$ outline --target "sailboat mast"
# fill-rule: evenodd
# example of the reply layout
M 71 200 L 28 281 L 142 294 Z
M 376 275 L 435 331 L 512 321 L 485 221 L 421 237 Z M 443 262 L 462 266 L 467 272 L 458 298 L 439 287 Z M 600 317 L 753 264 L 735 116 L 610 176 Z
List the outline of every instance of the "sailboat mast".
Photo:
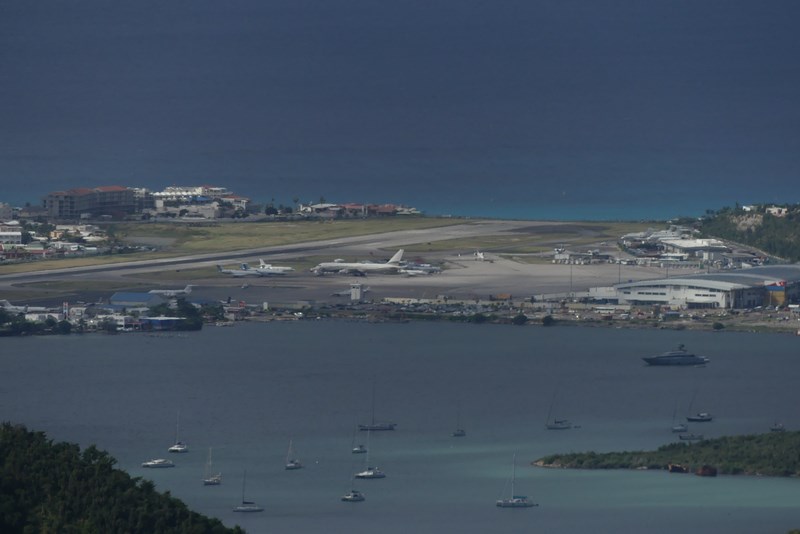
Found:
M 371 418 L 371 424 L 374 425 L 375 423 L 375 400 L 376 388 L 375 379 L 373 379 L 372 397 Z
M 370 435 L 371 433 L 368 429 L 367 434 L 367 451 L 365 455 L 365 467 L 369 467 L 369 457 L 371 448 L 370 443 Z
M 516 458 L 516 454 L 514 454 L 513 457 L 512 470 L 511 491 L 511 497 L 513 500 L 515 493 L 515 476 Z

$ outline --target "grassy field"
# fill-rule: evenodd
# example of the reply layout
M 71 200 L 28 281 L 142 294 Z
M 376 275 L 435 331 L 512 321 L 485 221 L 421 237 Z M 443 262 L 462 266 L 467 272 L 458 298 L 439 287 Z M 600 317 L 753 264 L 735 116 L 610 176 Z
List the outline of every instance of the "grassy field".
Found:
M 478 250 L 506 255 L 511 254 L 532 254 L 549 251 L 560 244 L 570 247 L 579 247 L 606 241 L 613 243 L 622 235 L 647 229 L 648 225 L 643 223 L 613 222 L 567 222 L 541 225 L 532 225 L 519 231 L 490 236 L 444 240 L 407 245 L 405 249 L 407 253 L 442 252 L 472 252 Z
M 193 226 L 166 224 L 150 224 L 120 225 L 115 228 L 116 235 L 130 243 L 147 242 L 148 238 L 166 238 L 174 241 L 167 249 L 185 254 L 240 250 L 263 247 L 276 246 L 312 241 L 397 231 L 439 227 L 463 223 L 463 220 L 417 217 L 405 219 L 396 218 L 357 220 L 342 220 L 322 222 L 301 221 L 297 222 L 265 223 L 222 223 L 206 226 Z

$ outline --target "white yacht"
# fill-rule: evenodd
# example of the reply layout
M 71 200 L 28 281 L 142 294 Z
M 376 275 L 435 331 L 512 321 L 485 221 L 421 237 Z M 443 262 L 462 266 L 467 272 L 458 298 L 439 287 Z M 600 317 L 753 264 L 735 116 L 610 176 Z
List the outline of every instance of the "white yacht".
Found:
M 708 358 L 691 353 L 686 350 L 684 345 L 680 344 L 677 350 L 670 351 L 654 356 L 645 357 L 641 358 L 649 365 L 658 366 L 693 366 L 704 365 L 710 361 Z
M 355 477 L 361 479 L 377 479 L 386 477 L 385 473 L 376 467 L 369 466 L 363 471 L 355 474 Z
M 185 453 L 189 451 L 188 446 L 188 445 L 183 442 L 179 441 L 175 443 L 175 444 L 168 448 L 168 452 L 173 453 Z
M 172 461 L 165 459 L 152 459 L 142 463 L 142 467 L 149 468 L 170 468 L 176 466 Z

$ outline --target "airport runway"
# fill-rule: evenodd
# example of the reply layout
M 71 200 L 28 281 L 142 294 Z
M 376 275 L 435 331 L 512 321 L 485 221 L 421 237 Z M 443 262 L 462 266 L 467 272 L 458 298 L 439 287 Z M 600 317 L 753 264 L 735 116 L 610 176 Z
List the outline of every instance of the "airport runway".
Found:
M 295 272 L 286 276 L 237 278 L 221 275 L 199 280 L 170 282 L 169 287 L 182 287 L 188 283 L 195 284 L 192 295 L 215 300 L 243 300 L 249 303 L 347 300 L 333 295 L 349 288 L 351 283 L 359 283 L 370 289 L 365 298 L 376 301 L 386 297 L 431 298 L 443 295 L 453 299 L 487 299 L 490 295 L 511 294 L 516 299 L 537 295 L 586 291 L 589 287 L 610 285 L 622 281 L 663 277 L 664 272 L 656 268 L 610 264 L 570 265 L 546 263 L 523 263 L 488 253 L 485 261 L 477 261 L 471 249 L 424 253 L 425 261 L 442 265 L 445 269 L 441 274 L 412 276 L 396 275 L 373 275 L 362 277 L 339 275 L 318 276 L 309 272 Z M 537 227 L 551 227 L 560 223 L 523 221 L 478 221 L 441 228 L 402 231 L 224 253 L 201 254 L 165 259 L 4 275 L 0 275 L 0 291 L 13 296 L 13 285 L 35 282 L 82 280 L 94 281 L 125 280 L 137 283 L 147 282 L 149 273 L 214 266 L 220 262 L 243 261 L 257 263 L 260 257 L 271 263 L 287 262 L 302 256 L 357 257 L 365 259 L 391 254 L 396 249 L 413 244 L 525 232 L 536 232 Z M 79 300 L 90 301 L 96 299 L 98 295 L 85 294 Z M 165 283 L 160 281 L 152 287 L 163 287 Z

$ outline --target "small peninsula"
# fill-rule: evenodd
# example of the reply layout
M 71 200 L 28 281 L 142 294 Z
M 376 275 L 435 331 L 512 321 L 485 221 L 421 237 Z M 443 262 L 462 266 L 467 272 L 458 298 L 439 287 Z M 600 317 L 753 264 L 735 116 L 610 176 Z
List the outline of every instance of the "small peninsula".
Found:
M 584 469 L 645 469 L 668 470 L 670 465 L 681 466 L 692 473 L 705 466 L 713 466 L 719 474 L 739 474 L 769 476 L 798 476 L 800 472 L 800 432 L 773 432 L 762 434 L 724 437 L 692 443 L 674 443 L 663 446 L 654 451 L 638 451 L 601 453 L 591 452 L 548 455 L 533 462 L 538 467 Z

